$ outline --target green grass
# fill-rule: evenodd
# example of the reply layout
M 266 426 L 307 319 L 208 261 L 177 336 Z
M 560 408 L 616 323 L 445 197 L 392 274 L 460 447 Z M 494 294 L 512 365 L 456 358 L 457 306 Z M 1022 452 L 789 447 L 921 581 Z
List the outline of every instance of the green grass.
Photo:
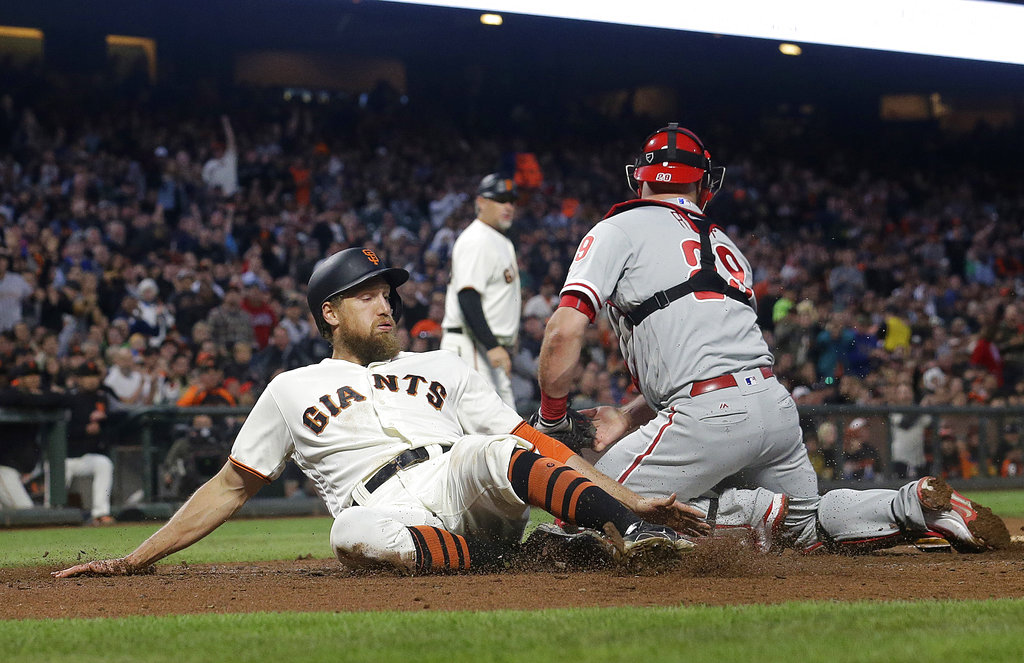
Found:
M 173 555 L 161 563 L 221 563 L 235 561 L 287 560 L 311 555 L 315 558 L 331 558 L 329 536 L 332 520 L 327 517 L 237 520 L 227 522 L 206 538 L 189 548 Z M 0 567 L 47 565 L 69 565 L 83 560 L 124 556 L 158 529 L 162 523 L 144 523 L 92 528 L 86 527 L 38 528 L 0 530 Z M 997 514 L 1008 517 L 1024 517 L 1024 491 L 978 491 L 967 493 L 970 497 L 992 508 Z M 534 508 L 533 524 L 552 520 L 548 514 Z
M 313 518 L 282 518 L 239 520 L 229 521 L 194 545 L 169 557 L 165 563 L 219 563 L 237 561 L 287 560 L 309 555 L 319 558 L 332 557 L 329 539 L 332 519 L 328 517 Z M 0 566 L 67 565 L 87 560 L 124 556 L 160 527 L 162 523 L 120 525 L 107 527 L 39 528 L 0 531 Z
M 252 659 L 318 661 L 370 661 L 382 663 L 484 661 L 587 661 L 684 661 L 688 663 L 742 661 L 790 663 L 827 660 L 831 663 L 934 660 L 969 661 L 1019 661 L 1024 647 L 1024 600 L 1002 600 L 981 602 L 867 603 L 806 603 L 769 606 L 590 609 L 530 611 L 323 614 L 319 613 L 248 614 L 81 620 L 48 620 L 0 621 L 0 649 L 6 662 L 72 660 L 77 662 L 220 662 Z
M 934 660 L 1019 661 L 1024 647 L 1024 600 L 915 602 L 797 603 L 769 606 L 633 608 L 478 612 L 273 613 L 65 620 L 0 620 L 0 657 L 5 662 L 72 660 L 79 662 L 217 662 L 249 660 L 257 656 L 271 660 L 294 659 L 299 651 L 303 663 L 346 661 L 400 662 L 521 661 L 652 661 L 789 663 L 826 660 L 830 663 Z M 206 539 L 164 561 L 169 564 L 292 559 L 302 556 L 329 557 L 330 518 L 284 518 L 228 522 Z M 84 559 L 125 555 L 160 526 L 156 523 L 100 527 L 0 530 L 0 566 L 65 565 Z M 1024 491 L 968 493 L 1005 516 L 1024 517 Z M 534 523 L 550 518 L 539 513 Z

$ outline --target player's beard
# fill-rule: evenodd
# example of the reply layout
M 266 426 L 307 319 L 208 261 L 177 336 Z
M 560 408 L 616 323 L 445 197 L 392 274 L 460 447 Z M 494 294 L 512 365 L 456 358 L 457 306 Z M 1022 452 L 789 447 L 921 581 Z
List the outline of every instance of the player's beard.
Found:
M 368 334 L 362 334 L 343 325 L 337 330 L 337 340 L 352 354 L 357 357 L 361 365 L 367 365 L 374 362 L 386 361 L 395 357 L 401 349 L 399 341 L 395 332 L 393 322 L 393 329 L 387 332 L 372 332 Z

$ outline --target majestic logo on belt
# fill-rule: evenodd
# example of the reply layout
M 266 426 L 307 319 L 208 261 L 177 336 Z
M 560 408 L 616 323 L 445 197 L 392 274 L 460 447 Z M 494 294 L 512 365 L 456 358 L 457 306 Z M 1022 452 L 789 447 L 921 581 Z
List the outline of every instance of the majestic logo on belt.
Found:
M 368 249 L 363 249 L 362 253 L 367 257 L 367 259 L 375 265 L 379 265 L 380 260 L 372 250 Z

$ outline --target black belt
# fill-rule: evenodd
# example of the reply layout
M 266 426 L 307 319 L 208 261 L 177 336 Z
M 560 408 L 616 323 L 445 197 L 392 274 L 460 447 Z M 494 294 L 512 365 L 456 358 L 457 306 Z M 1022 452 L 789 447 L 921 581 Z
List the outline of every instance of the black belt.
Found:
M 400 470 L 410 467 L 426 460 L 430 457 L 427 448 L 420 447 L 420 448 L 411 449 L 403 452 L 382 467 L 367 480 L 363 484 L 367 493 L 372 493 Z
M 464 333 L 461 327 L 450 327 L 448 328 L 444 328 L 444 331 L 448 333 L 460 334 Z

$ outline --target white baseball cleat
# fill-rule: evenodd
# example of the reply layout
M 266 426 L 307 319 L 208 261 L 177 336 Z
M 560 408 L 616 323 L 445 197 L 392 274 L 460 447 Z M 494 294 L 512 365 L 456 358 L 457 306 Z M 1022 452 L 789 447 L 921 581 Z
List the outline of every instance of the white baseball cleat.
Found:
M 916 488 L 918 500 L 922 505 L 926 526 L 939 534 L 958 552 L 976 552 L 1007 547 L 1010 542 L 1009 533 L 1003 521 L 992 513 L 990 509 L 974 502 L 953 489 L 941 478 L 928 476 L 919 480 Z

